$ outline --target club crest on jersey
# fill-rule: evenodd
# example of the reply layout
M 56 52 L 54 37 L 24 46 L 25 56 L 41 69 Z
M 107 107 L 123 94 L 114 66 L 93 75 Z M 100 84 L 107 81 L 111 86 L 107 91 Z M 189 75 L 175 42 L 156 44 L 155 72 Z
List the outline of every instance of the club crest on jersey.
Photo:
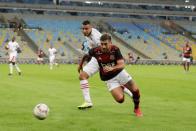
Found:
M 100 57 L 98 57 L 98 60 L 101 61 L 103 59 Z
M 115 58 L 115 56 L 114 55 L 110 55 L 110 60 L 114 60 Z

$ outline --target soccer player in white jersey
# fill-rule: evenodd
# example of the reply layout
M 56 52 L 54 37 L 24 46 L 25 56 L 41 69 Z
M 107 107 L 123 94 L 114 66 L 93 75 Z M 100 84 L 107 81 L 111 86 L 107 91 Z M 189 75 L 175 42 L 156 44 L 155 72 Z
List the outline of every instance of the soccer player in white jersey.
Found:
M 9 56 L 9 69 L 10 71 L 8 75 L 10 75 L 10 77 L 13 73 L 13 67 L 14 65 L 19 75 L 21 75 L 21 71 L 17 64 L 16 65 L 16 61 L 18 54 L 19 52 L 20 54 L 21 50 L 19 44 L 14 40 L 17 38 L 13 37 L 11 41 L 8 42 L 8 46 L 7 44 L 5 48 L 8 50 Z
M 90 77 L 99 71 L 99 68 L 97 60 L 93 57 L 90 58 L 92 59 L 88 59 L 89 62 L 83 67 L 83 63 L 80 63 L 78 67 L 79 76 L 80 84 L 81 89 L 83 94 L 84 99 L 84 103 L 83 104 L 78 106 L 78 109 L 82 109 L 91 108 L 93 105 L 90 95 L 89 88 L 90 87 L 88 82 L 88 78 Z M 82 32 L 85 37 L 87 41 L 90 45 L 90 48 L 94 48 L 100 45 L 100 38 L 102 34 L 96 29 L 92 27 L 90 21 L 86 20 L 82 22 Z M 126 87 L 124 91 L 130 96 L 132 96 L 132 94 L 128 89 L 127 91 Z M 83 61 L 82 59 L 81 62 Z M 87 53 L 86 55 L 88 55 Z
M 52 70 L 53 69 L 53 65 L 57 65 L 57 63 L 55 61 L 55 56 L 57 52 L 57 50 L 51 45 L 49 49 L 48 48 L 49 56 L 49 61 L 50 69 Z

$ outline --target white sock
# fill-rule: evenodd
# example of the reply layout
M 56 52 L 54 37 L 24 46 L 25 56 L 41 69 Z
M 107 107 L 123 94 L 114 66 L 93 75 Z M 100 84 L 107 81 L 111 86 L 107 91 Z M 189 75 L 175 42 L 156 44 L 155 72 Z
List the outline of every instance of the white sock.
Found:
M 13 74 L 13 64 L 11 63 L 9 64 L 10 74 Z
M 133 96 L 133 95 L 130 90 L 128 90 L 125 86 L 124 88 L 124 92 L 131 97 Z
M 80 82 L 80 86 L 82 90 L 84 99 L 86 103 L 87 102 L 92 103 L 90 96 L 89 87 L 88 80 L 81 80 Z
M 22 72 L 21 71 L 17 64 L 15 64 L 15 67 L 18 72 Z

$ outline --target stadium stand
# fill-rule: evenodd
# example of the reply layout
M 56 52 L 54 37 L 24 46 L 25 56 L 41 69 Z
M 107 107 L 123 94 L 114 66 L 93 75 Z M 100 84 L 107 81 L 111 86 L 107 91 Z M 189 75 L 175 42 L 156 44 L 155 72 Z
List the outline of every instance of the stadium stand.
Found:
M 188 7 L 185 8 L 184 1 L 178 0 L 173 1 L 167 0 L 167 2 L 159 0 L 160 1 L 151 0 L 147 1 L 143 0 L 139 1 L 133 0 L 128 1 L 124 0 L 120 1 L 116 0 L 112 1 L 107 0 L 105 1 L 94 1 L 86 2 L 79 0 L 66 1 L 38 0 L 35 1 L 27 0 L 20 1 L 16 0 L 2 0 L 0 4 L 2 16 L 6 16 L 7 22 L 4 20 L 3 24 L 8 24 L 9 28 L 11 26 L 9 17 L 12 16 L 16 17 L 18 23 L 22 23 L 22 31 L 10 32 L 4 29 L 0 32 L 2 37 L 0 39 L 1 43 L 1 57 L 4 52 L 3 46 L 12 35 L 18 35 L 17 39 L 22 45 L 22 46 L 27 53 L 23 54 L 32 54 L 32 57 L 36 57 L 35 50 L 39 49 L 43 49 L 46 54 L 50 45 L 55 45 L 53 46 L 59 50 L 58 59 L 65 59 L 69 61 L 75 60 L 76 62 L 80 54 L 79 49 L 81 48 L 81 44 L 84 40 L 80 30 L 80 26 L 82 21 L 90 16 L 90 18 L 97 27 L 104 22 L 113 28 L 107 29 L 104 27 L 105 25 L 100 26 L 101 32 L 109 32 L 113 35 L 114 39 L 113 43 L 119 46 L 126 57 L 129 52 L 133 52 L 135 57 L 139 56 L 142 59 L 170 60 L 179 61 L 181 60 L 181 49 L 184 42 L 189 41 L 195 51 L 195 40 L 194 37 L 188 37 L 187 32 L 191 32 L 194 36 L 194 29 L 189 26 L 189 22 L 196 20 L 194 1 L 190 2 Z M 173 27 L 164 23 L 164 21 L 170 21 L 172 20 Z M 178 24 L 178 21 L 184 21 L 186 24 Z M 196 58 L 195 52 L 193 53 L 194 58 Z M 25 57 L 22 53 L 20 57 Z M 15 26 L 19 26 L 17 22 Z
M 24 16 L 23 18 L 27 25 L 30 26 L 35 27 L 39 27 L 39 29 L 37 30 L 27 30 L 26 32 L 30 37 L 30 38 L 34 40 L 34 41 L 38 46 L 38 47 L 46 52 L 47 52 L 47 49 L 52 45 L 58 50 L 59 54 L 65 54 L 65 56 L 70 57 L 67 59 L 71 59 L 79 57 L 73 53 L 72 53 L 67 49 L 66 48 L 64 44 L 67 43 L 71 44 L 77 52 L 77 49 L 81 48 L 81 39 L 82 34 L 77 33 L 80 32 L 80 27 L 81 21 L 77 21 L 61 19 L 56 20 L 45 16 L 45 18 L 42 17 L 42 20 L 36 16 L 32 18 L 33 17 L 27 17 Z M 61 55 L 58 55 L 58 57 L 61 57 Z M 60 40 L 61 42 L 58 41 Z
M 169 47 L 162 42 L 152 37 L 144 30 L 142 30 L 139 28 L 133 23 L 110 23 L 114 28 L 116 31 L 116 35 L 120 37 L 124 40 L 126 41 L 135 48 L 141 51 L 151 58 L 156 59 L 179 59 L 179 53 L 175 50 Z

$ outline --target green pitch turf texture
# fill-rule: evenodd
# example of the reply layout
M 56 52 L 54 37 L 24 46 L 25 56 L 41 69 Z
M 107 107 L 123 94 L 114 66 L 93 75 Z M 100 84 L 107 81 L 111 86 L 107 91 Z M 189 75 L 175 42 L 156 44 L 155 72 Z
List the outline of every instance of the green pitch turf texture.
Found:
M 91 92 L 91 96 L 94 103 L 94 107 L 87 110 L 78 110 L 77 106 L 83 102 L 82 94 L 79 85 L 77 69 L 77 65 L 61 65 L 53 70 L 49 70 L 48 65 L 19 65 L 22 70 L 22 76 L 19 76 L 15 73 L 12 77 L 8 76 L 8 65 L 0 65 L 0 131 L 196 131 L 196 67 L 191 66 L 191 70 L 188 74 L 184 72 L 181 66 L 144 66 L 138 65 L 130 66 L 126 66 L 126 68 L 133 77 L 140 88 L 141 94 L 141 106 L 144 116 L 140 118 L 135 117 L 133 113 L 133 102 L 127 95 L 123 104 L 119 104 L 114 101 L 111 95 L 107 90 L 105 83 L 99 80 L 98 74 L 90 79 Z M 50 109 L 50 113 L 47 119 L 43 120 L 36 119 L 32 114 L 33 107 L 39 103 L 46 103 Z

